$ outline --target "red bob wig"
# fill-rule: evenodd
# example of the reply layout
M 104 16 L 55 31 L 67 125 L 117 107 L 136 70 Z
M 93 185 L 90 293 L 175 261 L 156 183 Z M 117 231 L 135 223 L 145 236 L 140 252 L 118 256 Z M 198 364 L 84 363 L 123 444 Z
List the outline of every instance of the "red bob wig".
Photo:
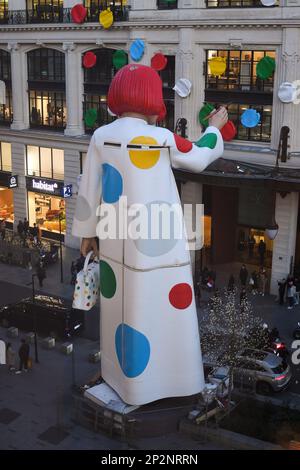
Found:
M 124 113 L 132 112 L 150 116 L 158 115 L 158 121 L 162 120 L 166 114 L 166 108 L 163 100 L 162 83 L 161 78 L 155 70 L 147 66 L 136 64 L 128 64 L 120 69 L 112 80 L 108 94 L 108 108 L 115 114 L 120 116 Z

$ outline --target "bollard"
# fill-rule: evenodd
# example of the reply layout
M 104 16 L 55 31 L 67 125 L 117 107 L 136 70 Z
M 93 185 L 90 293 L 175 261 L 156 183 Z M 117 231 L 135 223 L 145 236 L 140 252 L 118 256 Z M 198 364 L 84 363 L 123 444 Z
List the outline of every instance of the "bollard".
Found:
M 67 342 L 62 344 L 60 350 L 63 354 L 68 355 L 72 354 L 73 350 L 73 345 L 74 344 L 70 343 Z
M 95 351 L 89 354 L 89 362 L 93 363 L 97 363 L 100 362 L 100 358 L 101 354 L 100 351 Z
M 35 335 L 34 332 L 30 332 L 26 334 L 25 339 L 26 343 L 29 344 L 34 344 L 35 339 Z
M 55 347 L 55 338 L 49 337 L 46 338 L 42 341 L 42 345 L 44 349 L 48 349 L 48 350 L 56 348 Z

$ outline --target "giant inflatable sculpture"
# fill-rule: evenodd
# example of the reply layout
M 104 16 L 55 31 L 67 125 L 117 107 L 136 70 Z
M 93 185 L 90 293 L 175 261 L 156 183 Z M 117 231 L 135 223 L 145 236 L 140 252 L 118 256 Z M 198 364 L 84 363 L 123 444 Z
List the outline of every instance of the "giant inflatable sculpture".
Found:
M 146 238 L 121 238 L 99 240 L 101 306 L 101 371 L 103 379 L 127 404 L 140 405 L 168 397 L 187 396 L 201 392 L 204 385 L 203 370 L 189 251 L 184 238 L 151 238 L 151 234 Z M 181 204 L 171 167 L 199 173 L 223 153 L 223 141 L 219 129 L 227 122 L 227 112 L 223 107 L 214 117 L 217 127 L 210 125 L 198 142 L 194 144 L 154 124 L 165 115 L 161 79 L 156 71 L 143 65 L 131 64 L 120 69 L 111 83 L 108 98 L 109 109 L 119 117 L 112 123 L 96 130 L 91 140 L 80 185 L 73 227 L 73 235 L 83 238 L 82 246 L 85 253 L 98 233 L 99 202 L 104 208 L 114 207 L 119 215 L 121 210 L 119 202 L 126 198 L 127 208 L 139 203 L 149 209 L 152 204 Z

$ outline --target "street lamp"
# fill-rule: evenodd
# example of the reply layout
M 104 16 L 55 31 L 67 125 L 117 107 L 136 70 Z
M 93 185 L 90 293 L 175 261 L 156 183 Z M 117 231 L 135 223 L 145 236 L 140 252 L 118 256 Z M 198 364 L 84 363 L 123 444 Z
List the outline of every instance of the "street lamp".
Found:
M 38 355 L 37 333 L 37 309 L 34 308 L 34 334 L 35 352 L 35 361 L 38 365 L 39 362 Z M 35 287 L 34 278 L 37 277 L 37 274 L 32 274 L 32 282 L 26 285 L 31 285 L 32 287 L 32 301 L 34 305 L 35 303 Z
M 60 242 L 60 263 L 61 279 L 61 283 L 63 283 L 63 262 L 62 245 L 62 230 L 61 223 L 62 217 L 63 215 L 61 210 L 59 213 L 59 224 Z

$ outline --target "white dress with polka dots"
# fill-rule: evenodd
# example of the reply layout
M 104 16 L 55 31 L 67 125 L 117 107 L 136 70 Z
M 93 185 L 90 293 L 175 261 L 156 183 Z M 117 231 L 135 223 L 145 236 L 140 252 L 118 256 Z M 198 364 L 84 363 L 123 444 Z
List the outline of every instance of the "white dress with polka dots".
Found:
M 127 404 L 140 405 L 164 398 L 197 394 L 203 389 L 204 383 L 197 315 L 194 297 L 190 258 L 185 239 L 176 239 L 172 236 L 166 239 L 144 239 L 120 238 L 103 240 L 102 234 L 100 240 L 101 370 L 103 378 Z M 166 129 L 148 125 L 143 119 L 125 117 L 96 130 L 90 144 L 78 195 L 73 230 L 75 236 L 88 238 L 100 235 L 98 206 L 101 200 L 102 210 L 116 209 L 119 218 L 127 229 L 128 225 L 119 206 L 120 201 L 130 207 L 134 204 L 142 204 L 148 208 L 154 204 L 181 204 L 171 167 L 200 172 L 223 154 L 223 140 L 217 128 L 209 127 L 196 145 L 177 137 Z

